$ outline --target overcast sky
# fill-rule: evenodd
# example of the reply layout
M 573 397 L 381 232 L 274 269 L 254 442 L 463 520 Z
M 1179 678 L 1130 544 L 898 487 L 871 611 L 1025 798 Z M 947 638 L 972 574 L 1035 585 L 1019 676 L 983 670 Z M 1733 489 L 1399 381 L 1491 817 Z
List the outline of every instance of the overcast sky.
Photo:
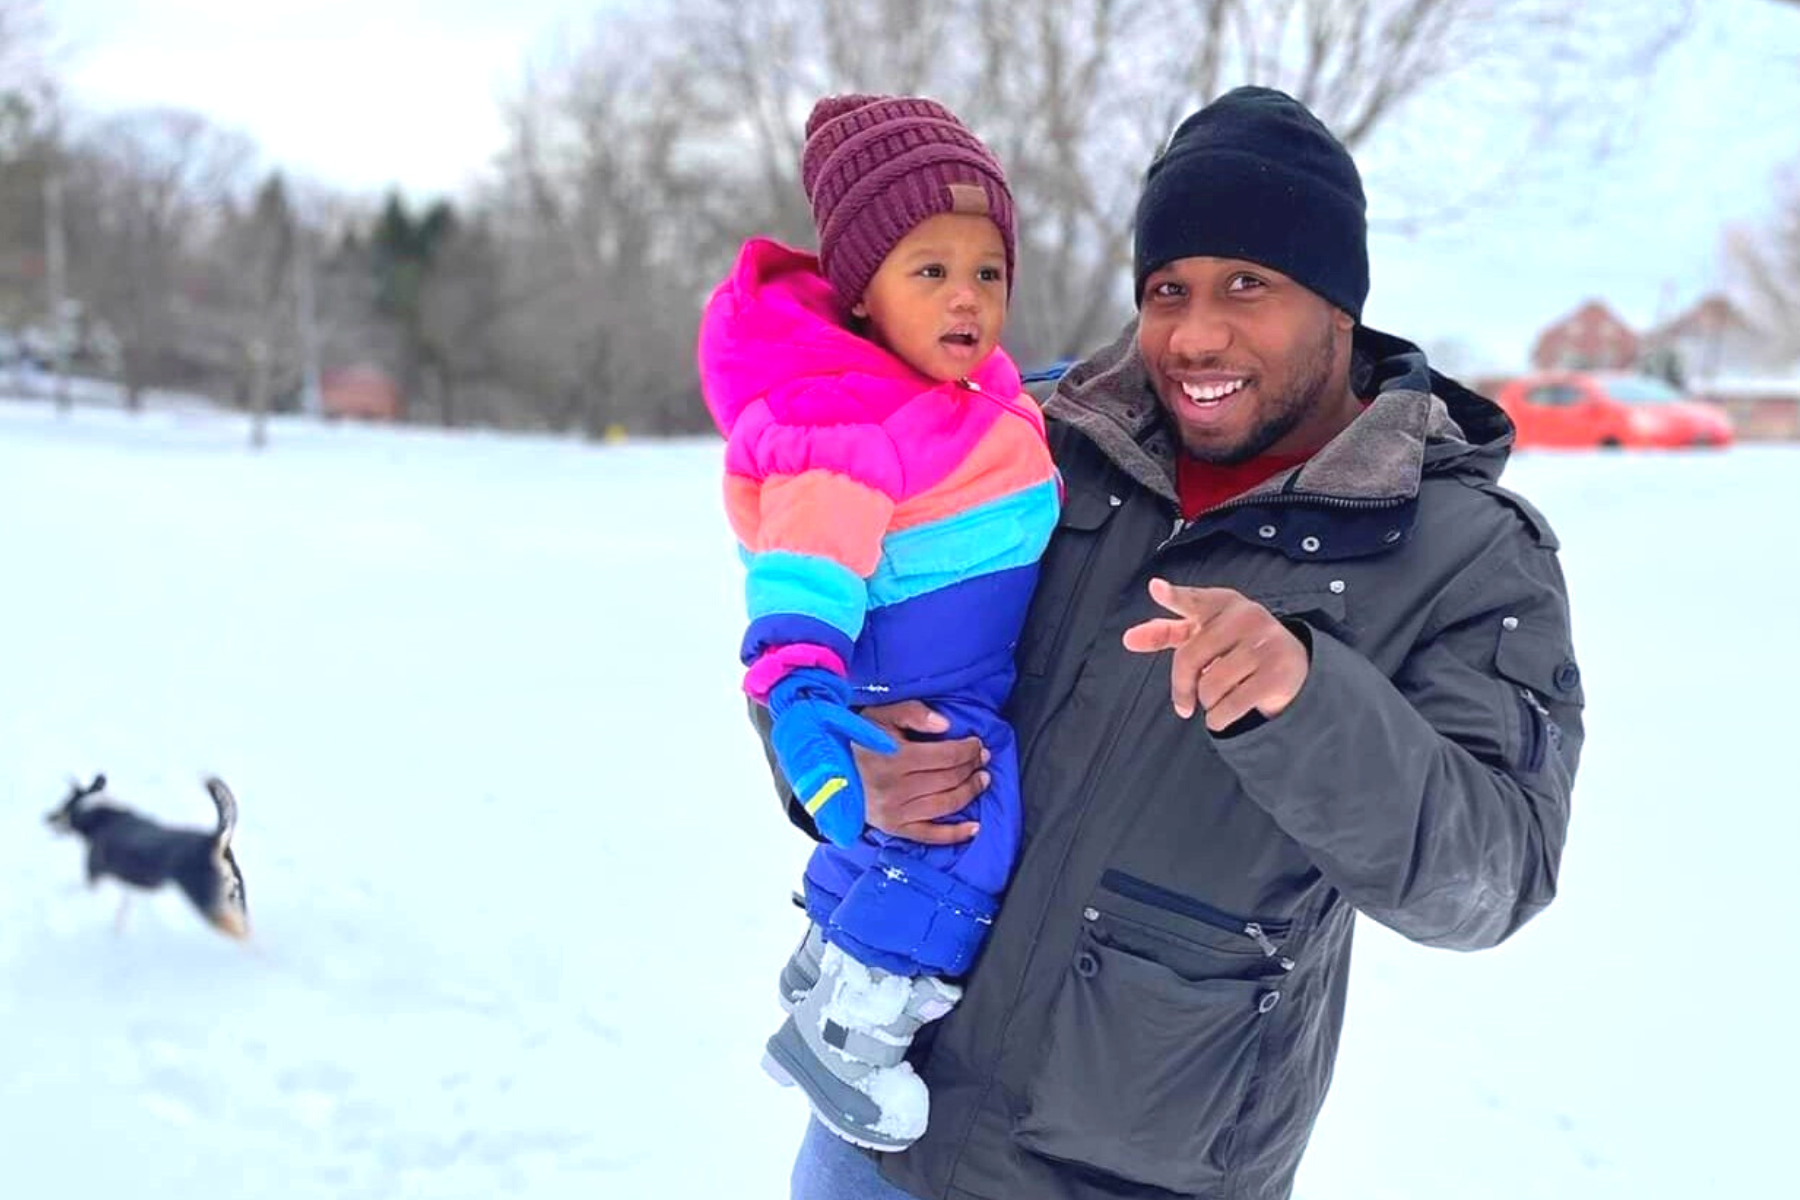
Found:
M 1581 163 L 1523 196 L 1502 195 L 1442 234 L 1375 237 L 1369 322 L 1428 343 L 1456 339 L 1471 348 L 1476 365 L 1508 367 L 1523 359 L 1536 329 L 1589 296 L 1605 297 L 1632 323 L 1646 325 L 1719 283 L 1721 229 L 1729 221 L 1754 219 L 1766 211 L 1775 172 L 1785 162 L 1800 165 L 1800 9 L 1760 0 L 1702 0 L 1702 26 L 1673 54 L 1646 95 L 1642 120 L 1615 153 L 1598 164 Z M 344 187 L 374 192 L 396 183 L 415 195 L 454 191 L 487 163 L 502 139 L 496 104 L 527 58 L 559 30 L 586 27 L 595 0 L 161 0 L 55 0 L 46 8 L 71 52 L 65 75 L 77 104 L 94 112 L 145 103 L 191 107 L 254 137 L 267 162 Z

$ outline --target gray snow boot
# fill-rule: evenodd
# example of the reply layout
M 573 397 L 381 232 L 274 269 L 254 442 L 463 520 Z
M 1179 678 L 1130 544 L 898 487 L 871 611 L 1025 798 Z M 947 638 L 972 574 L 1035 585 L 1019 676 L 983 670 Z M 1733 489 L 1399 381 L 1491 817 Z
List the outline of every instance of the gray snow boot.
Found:
M 929 1092 L 903 1058 L 917 1030 L 926 1022 L 946 1015 L 961 997 L 961 989 L 930 976 L 911 978 L 868 967 L 846 956 L 837 946 L 825 947 L 818 981 L 767 1043 L 763 1066 L 779 1083 L 799 1085 L 819 1121 L 847 1142 L 878 1151 L 901 1151 L 913 1143 L 927 1128 Z
M 791 1014 L 819 980 L 821 960 L 825 949 L 821 927 L 809 922 L 807 930 L 800 943 L 782 968 L 779 980 L 779 1000 L 783 1009 Z

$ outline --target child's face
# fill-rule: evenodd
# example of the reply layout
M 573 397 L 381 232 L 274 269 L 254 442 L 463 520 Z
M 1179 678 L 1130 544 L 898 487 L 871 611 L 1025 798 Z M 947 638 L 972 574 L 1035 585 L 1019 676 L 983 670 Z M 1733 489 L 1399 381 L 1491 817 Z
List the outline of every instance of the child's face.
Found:
M 965 378 L 996 347 L 1003 323 L 1007 299 L 1004 247 L 999 230 L 987 216 L 951 212 L 931 217 L 913 229 L 883 260 L 854 314 L 869 319 L 875 339 L 925 376 L 945 382 Z

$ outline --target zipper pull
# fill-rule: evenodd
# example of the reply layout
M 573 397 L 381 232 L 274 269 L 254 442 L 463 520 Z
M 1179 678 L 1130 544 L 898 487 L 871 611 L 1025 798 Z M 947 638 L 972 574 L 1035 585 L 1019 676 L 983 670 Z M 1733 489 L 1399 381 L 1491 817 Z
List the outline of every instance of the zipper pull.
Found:
M 1255 941 L 1266 957 L 1276 958 L 1279 953 L 1279 947 L 1267 934 L 1261 925 L 1255 922 L 1245 924 L 1244 933 Z M 1291 958 L 1280 957 L 1277 962 L 1284 971 L 1291 971 L 1295 964 Z
M 1178 516 L 1174 520 L 1171 531 L 1159 544 L 1155 549 L 1159 552 L 1165 548 L 1183 532 L 1188 522 L 1183 518 Z

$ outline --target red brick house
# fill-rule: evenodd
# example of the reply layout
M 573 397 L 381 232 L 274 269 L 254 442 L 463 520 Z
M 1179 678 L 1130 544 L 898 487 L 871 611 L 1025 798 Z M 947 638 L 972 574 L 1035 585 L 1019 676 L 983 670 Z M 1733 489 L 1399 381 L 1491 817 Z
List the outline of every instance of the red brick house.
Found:
M 1639 361 L 1640 339 L 1622 319 L 1600 300 L 1590 300 L 1571 313 L 1550 325 L 1539 335 L 1532 352 L 1532 366 L 1538 370 L 1578 369 L 1597 370 L 1622 370 L 1631 368 Z
M 320 381 L 321 407 L 323 415 L 329 418 L 347 417 L 378 421 L 398 421 L 403 414 L 403 400 L 400 387 L 394 379 L 379 367 L 360 364 L 326 371 Z

